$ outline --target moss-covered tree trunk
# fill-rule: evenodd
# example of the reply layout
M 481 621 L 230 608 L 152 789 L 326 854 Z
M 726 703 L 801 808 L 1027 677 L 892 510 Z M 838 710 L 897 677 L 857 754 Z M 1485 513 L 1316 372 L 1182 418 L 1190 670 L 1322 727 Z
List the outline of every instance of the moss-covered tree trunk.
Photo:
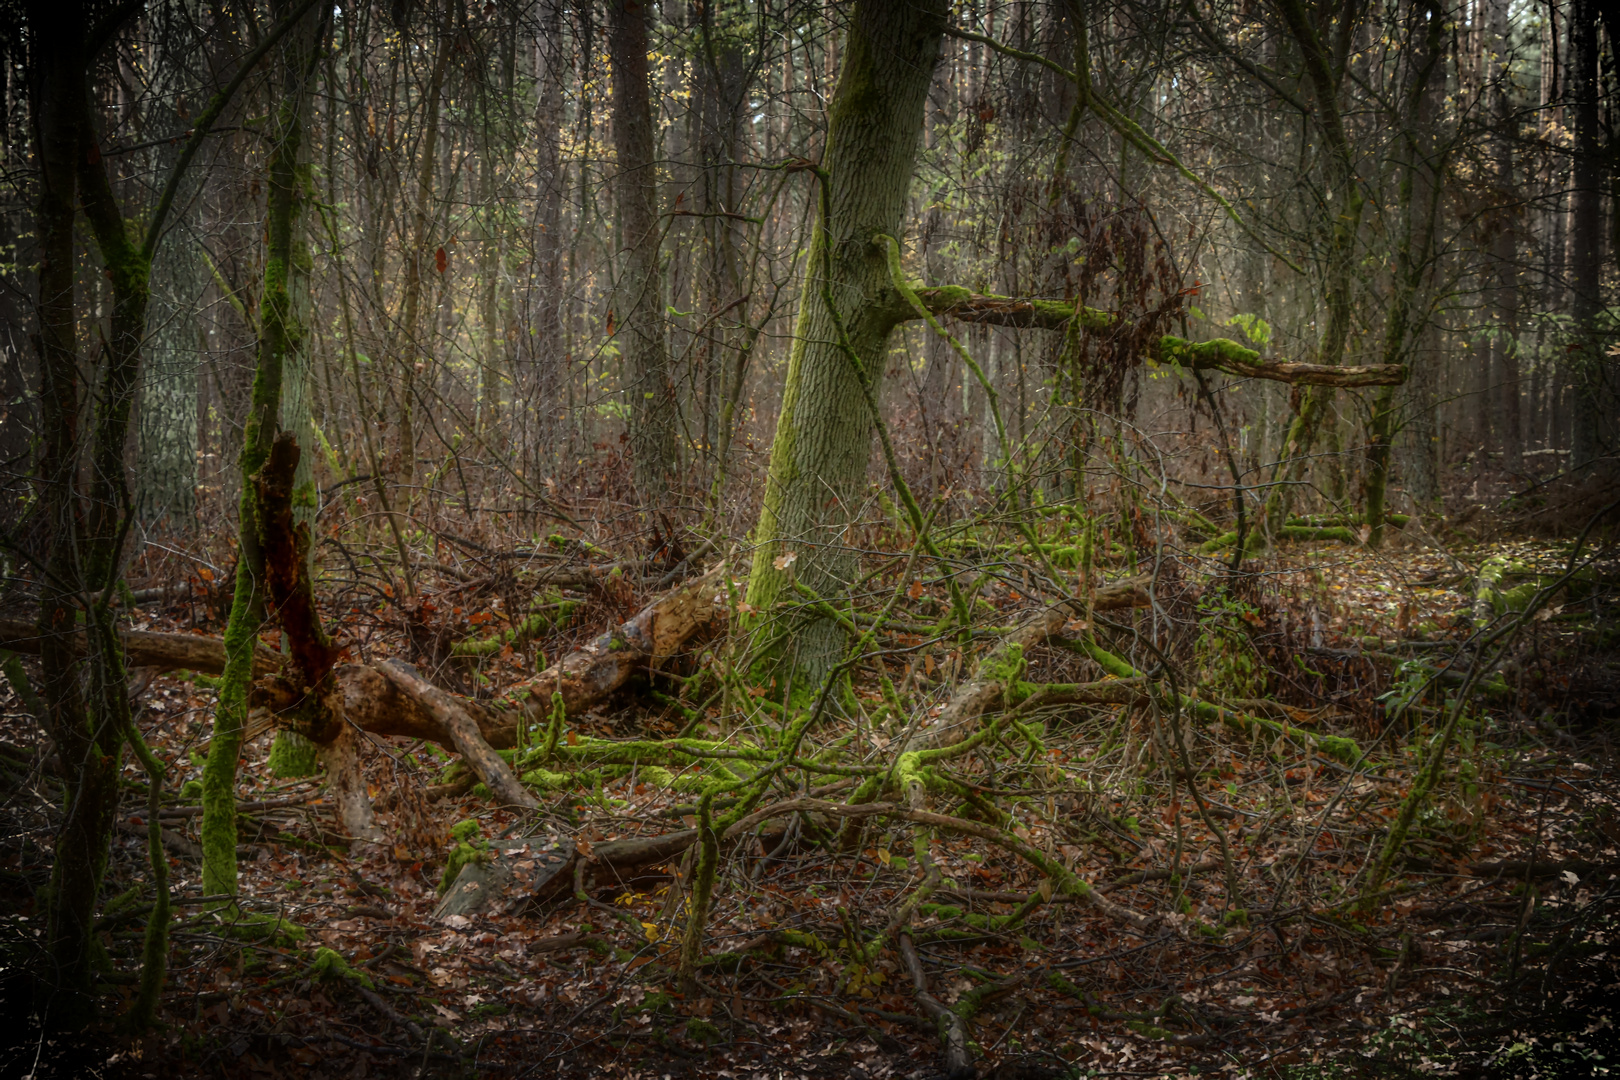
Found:
M 299 366 L 306 363 L 300 284 L 307 293 L 307 269 L 297 264 L 308 255 L 300 239 L 304 195 L 299 161 L 310 82 L 314 71 L 320 17 L 310 12 L 286 36 L 279 49 L 280 101 L 275 111 L 275 139 L 268 164 L 267 249 L 255 377 L 240 461 L 239 554 L 233 601 L 225 636 L 227 663 L 220 690 L 212 738 L 202 780 L 203 889 L 214 896 L 237 891 L 235 784 L 258 632 L 265 615 L 265 565 L 258 496 L 252 477 L 265 465 L 283 419 L 283 388 L 290 372 L 295 382 L 304 377 Z
M 943 0 L 900 3 L 865 0 L 852 9 L 843 66 L 829 111 L 829 128 L 822 163 L 827 191 L 810 253 L 761 510 L 753 536 L 756 548 L 746 601 L 765 612 L 781 598 L 791 575 L 823 595 L 834 595 L 848 582 L 853 566 L 844 535 L 860 500 L 872 444 L 873 421 L 866 395 L 878 396 L 891 329 L 908 313 L 890 283 L 885 252 L 872 238 L 899 233 L 922 130 L 926 95 L 940 51 L 946 6 Z M 828 621 L 811 627 L 797 645 L 799 668 L 814 678 L 833 660 L 840 631 Z
M 1351 328 L 1356 242 L 1366 202 L 1338 104 L 1338 93 L 1342 72 L 1333 59 L 1310 10 L 1299 0 L 1274 0 L 1275 7 L 1302 54 L 1307 84 L 1318 109 L 1317 122 L 1327 145 L 1328 172 L 1338 196 L 1329 228 L 1322 296 L 1325 313 L 1324 327 L 1318 343 L 1316 363 L 1333 367 L 1343 362 Z M 1305 392 L 1302 404 L 1286 435 L 1265 508 L 1265 519 L 1269 533 L 1278 536 L 1291 510 L 1293 497 L 1303 478 L 1324 419 L 1330 415 L 1335 388 L 1330 385 L 1313 385 Z M 1287 483 L 1274 482 L 1286 476 Z
M 623 363 L 623 392 L 627 400 L 631 456 L 636 486 L 644 495 L 656 496 L 666 489 L 677 467 L 675 397 L 669 376 L 660 252 L 662 231 L 657 211 L 657 176 L 654 164 L 654 129 L 650 102 L 647 21 L 650 5 L 633 0 L 611 0 L 608 44 L 612 71 L 613 128 L 617 170 L 615 184 L 623 262 L 615 293 L 614 306 Z

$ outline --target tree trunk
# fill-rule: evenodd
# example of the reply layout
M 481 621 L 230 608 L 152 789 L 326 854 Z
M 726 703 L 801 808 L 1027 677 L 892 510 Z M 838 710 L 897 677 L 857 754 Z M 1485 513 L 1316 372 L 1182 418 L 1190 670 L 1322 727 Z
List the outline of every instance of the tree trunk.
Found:
M 1603 350 L 1601 278 L 1603 260 L 1602 191 L 1604 164 L 1601 149 L 1598 70 L 1599 46 L 1597 0 L 1574 0 L 1570 17 L 1570 70 L 1567 92 L 1572 104 L 1574 137 L 1571 252 L 1569 271 L 1572 295 L 1571 309 L 1575 346 L 1568 353 L 1573 400 L 1572 465 L 1585 465 L 1606 452 L 1612 436 L 1611 397 L 1605 376 L 1609 364 Z
M 674 389 L 669 378 L 660 254 L 661 230 L 656 204 L 657 176 L 654 161 L 654 128 L 650 102 L 647 30 L 648 5 L 638 0 L 613 0 L 610 6 L 609 54 L 612 67 L 613 128 L 617 169 L 615 185 L 623 259 L 613 306 L 623 357 L 623 392 L 627 400 L 631 458 L 636 486 L 646 497 L 659 498 L 669 485 L 677 466 Z
M 268 164 L 267 247 L 255 377 L 240 460 L 239 553 L 233 601 L 225 637 L 227 658 L 202 785 L 203 888 L 208 895 L 234 894 L 237 884 L 235 783 L 259 631 L 266 612 L 265 569 L 260 498 L 252 479 L 268 461 L 282 420 L 284 379 L 301 380 L 306 360 L 305 326 L 301 321 L 307 289 L 307 268 L 293 265 L 308 258 L 302 240 L 303 201 L 298 168 L 303 140 L 304 115 L 315 65 L 319 17 L 311 11 L 279 46 L 281 100 L 274 113 L 274 139 Z
M 47 638 L 44 686 L 51 731 L 67 773 L 67 805 L 57 840 L 48 908 L 49 948 L 56 967 L 48 1014 L 54 1027 L 78 1027 L 89 1020 L 93 920 L 117 806 L 120 756 L 130 724 L 122 658 L 106 597 L 119 575 L 130 501 L 125 452 L 144 339 L 150 259 L 123 218 L 102 161 L 89 76 L 92 57 L 83 49 L 85 12 L 74 4 L 31 8 L 30 22 L 41 42 L 35 97 L 44 170 L 41 206 L 41 348 L 49 430 L 41 469 L 53 548 L 43 592 L 41 629 Z M 75 486 L 80 446 L 76 431 L 79 389 L 76 376 L 60 367 L 73 362 L 73 192 L 75 185 L 112 293 L 111 317 L 103 333 L 93 415 L 87 504 L 81 508 Z M 76 666 L 66 635 L 83 594 L 94 597 L 87 613 L 89 647 L 86 663 Z
M 1340 73 L 1334 65 L 1312 15 L 1301 0 L 1273 0 L 1302 55 L 1310 91 L 1318 109 L 1318 123 L 1327 145 L 1328 171 L 1333 189 L 1342 192 L 1335 214 L 1327 229 L 1329 242 L 1322 299 L 1327 314 L 1319 342 L 1317 362 L 1328 367 L 1342 363 L 1348 341 L 1352 316 L 1351 295 L 1358 232 L 1366 201 L 1343 124 L 1338 102 Z M 1287 435 L 1272 478 L 1275 483 L 1285 472 L 1288 482 L 1275 484 L 1267 499 L 1265 519 L 1269 533 L 1277 536 L 1288 516 L 1294 495 L 1310 462 L 1312 449 L 1334 394 L 1332 386 L 1322 385 L 1309 389 Z
M 822 211 L 807 259 L 805 280 L 759 520 L 753 536 L 756 547 L 747 600 L 756 610 L 767 611 L 787 588 L 790 573 L 824 596 L 843 590 L 853 563 L 841 544 L 848 521 L 860 499 L 870 453 L 873 421 L 867 398 L 878 399 L 890 332 L 900 315 L 882 251 L 872 236 L 898 234 L 921 135 L 925 98 L 940 51 L 946 6 L 942 0 L 896 3 L 861 0 L 851 14 L 844 64 L 829 112 Z M 832 663 L 841 633 L 828 621 L 810 628 L 798 645 L 799 664 L 813 680 Z
M 417 369 L 427 351 L 419 340 L 422 284 L 422 261 L 430 257 L 427 251 L 431 199 L 434 187 L 441 93 L 451 48 L 451 27 L 447 24 L 438 34 L 434 59 L 427 88 L 416 197 L 412 210 L 411 245 L 404 258 L 405 277 L 398 350 L 402 374 L 400 410 L 399 481 L 407 489 L 403 496 L 408 501 L 415 476 L 416 442 L 414 425 Z M 401 559 L 408 558 L 408 553 L 401 550 Z
M 1433 170 L 1433 134 L 1431 128 L 1436 102 L 1430 90 L 1441 59 L 1443 20 L 1431 2 L 1422 6 L 1428 32 L 1414 54 L 1411 78 L 1406 89 L 1405 160 L 1398 188 L 1399 233 L 1393 278 L 1393 294 L 1386 318 L 1382 361 L 1386 364 L 1406 364 L 1415 352 L 1415 343 L 1423 334 L 1427 320 L 1414 324 L 1414 315 L 1430 272 L 1430 260 L 1440 207 L 1438 202 L 1439 186 Z M 1396 423 L 1395 387 L 1382 387 L 1374 397 L 1370 421 L 1364 516 L 1369 529 L 1368 543 L 1376 548 L 1384 541 L 1387 485 Z M 1430 364 L 1433 358 L 1423 357 L 1421 363 Z
M 566 455 L 568 418 L 563 410 L 565 385 L 569 375 L 564 320 L 567 297 L 564 287 L 562 198 L 567 180 L 561 157 L 564 61 L 563 55 L 561 0 L 545 0 L 542 17 L 543 32 L 537 44 L 539 70 L 536 123 L 538 200 L 534 258 L 532 329 L 520 349 L 530 368 L 516 384 L 534 405 L 524 412 L 524 423 L 533 425 L 525 449 L 526 455 L 547 459 L 546 466 Z

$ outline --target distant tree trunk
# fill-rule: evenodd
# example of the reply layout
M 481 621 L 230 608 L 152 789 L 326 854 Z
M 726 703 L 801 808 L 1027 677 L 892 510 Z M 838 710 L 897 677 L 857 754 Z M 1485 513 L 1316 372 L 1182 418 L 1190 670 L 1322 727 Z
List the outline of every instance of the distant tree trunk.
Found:
M 830 107 L 824 168 L 827 178 L 826 209 L 808 252 L 804 284 L 760 515 L 753 537 L 756 546 L 747 599 L 755 609 L 767 610 L 781 597 L 791 575 L 821 594 L 830 596 L 846 586 L 852 569 L 843 534 L 860 497 L 871 448 L 873 424 L 866 393 L 878 399 L 890 332 L 899 316 L 883 252 L 871 239 L 876 234 L 895 235 L 900 229 L 922 128 L 924 102 L 940 52 L 946 5 L 943 0 L 902 3 L 860 0 L 851 12 L 844 63 Z M 799 637 L 798 664 L 809 678 L 817 678 L 833 661 L 840 631 L 825 621 Z
M 1392 295 L 1386 317 L 1381 363 L 1389 364 L 1412 363 L 1431 364 L 1434 358 L 1416 355 L 1415 342 L 1421 338 L 1427 322 L 1416 318 L 1428 276 L 1437 221 L 1440 213 L 1432 126 L 1436 101 L 1430 91 L 1442 58 L 1443 14 L 1432 0 L 1419 8 L 1424 18 L 1422 42 L 1413 52 L 1412 75 L 1405 89 L 1404 156 L 1397 191 L 1399 221 Z M 1380 387 L 1374 397 L 1370 422 L 1364 510 L 1370 546 L 1379 547 L 1384 539 L 1387 486 L 1396 424 L 1395 387 Z M 1418 411 L 1429 408 L 1423 394 L 1416 394 Z
M 1574 140 L 1570 272 L 1572 299 L 1571 313 L 1576 347 L 1568 352 L 1573 398 L 1572 464 L 1584 465 L 1607 451 L 1612 434 L 1613 419 L 1607 414 L 1614 402 L 1605 375 L 1610 366 L 1603 349 L 1601 278 L 1603 262 L 1602 191 L 1604 173 L 1598 75 L 1599 59 L 1598 0 L 1574 0 L 1570 16 L 1570 73 L 1567 86 L 1572 107 Z
M 303 439 L 308 429 L 307 352 L 308 254 L 302 231 L 303 193 L 299 166 L 310 83 L 315 69 L 320 13 L 312 9 L 279 46 L 280 100 L 274 112 L 273 142 L 267 167 L 267 243 L 255 378 L 240 460 L 239 551 L 234 596 L 225 636 L 227 657 L 209 750 L 202 777 L 203 890 L 210 895 L 235 894 L 237 886 L 235 784 L 258 634 L 266 615 L 265 566 L 259 497 L 252 479 L 267 462 L 277 434 L 293 407 L 303 411 L 290 425 Z M 313 506 L 314 491 L 305 460 L 293 482 Z M 294 0 L 280 0 L 276 13 L 285 15 Z
M 647 30 L 648 6 L 639 0 L 612 0 L 610 7 L 609 52 L 612 69 L 613 128 L 617 170 L 615 188 L 624 258 L 612 305 L 623 357 L 623 390 L 628 408 L 631 459 L 636 486 L 646 497 L 658 498 L 666 490 L 677 468 L 675 398 L 669 374 L 660 254 L 661 230 L 657 207 L 657 178 L 654 161 L 654 131 L 650 100 Z
M 198 373 L 201 362 L 197 325 L 207 284 L 199 238 L 192 234 L 174 237 L 157 252 L 152 271 L 152 302 L 148 317 L 150 334 L 138 415 L 139 469 L 139 504 L 142 518 L 151 523 L 167 518 L 170 528 L 189 533 L 195 525 L 198 439 Z M 173 154 L 163 154 L 159 159 L 172 163 Z
M 416 441 L 414 425 L 417 369 L 426 350 L 419 338 L 423 268 L 423 260 L 433 258 L 427 250 L 431 217 L 430 209 L 435 181 L 441 93 L 451 49 L 452 24 L 448 18 L 437 37 L 435 54 L 427 88 L 416 197 L 412 207 L 410 246 L 404 257 L 404 281 L 398 351 L 401 359 L 400 437 L 398 478 L 408 488 L 414 484 Z M 408 558 L 407 552 L 401 551 L 401 558 Z
M 734 215 L 742 214 L 742 187 L 737 166 L 748 108 L 749 66 L 735 29 L 715 30 L 712 4 L 703 5 L 701 26 L 703 57 L 698 142 L 700 167 L 698 207 L 706 242 L 703 282 L 710 325 L 699 351 L 705 442 L 712 469 L 711 512 L 722 496 L 737 407 L 752 350 L 750 336 L 736 325 L 742 321 L 733 305 L 743 299 L 744 287 L 740 263 L 741 223 Z
M 1494 216 L 1489 257 L 1492 291 L 1492 377 L 1495 383 L 1493 416 L 1498 447 L 1509 470 L 1518 471 L 1522 465 L 1523 437 L 1520 411 L 1518 251 L 1517 232 L 1521 215 L 1515 207 L 1520 196 L 1514 181 L 1514 118 L 1508 62 L 1512 52 L 1508 0 L 1492 0 L 1490 15 L 1491 63 L 1491 103 L 1496 130 L 1493 134 L 1494 198 L 1498 205 Z
M 1333 366 L 1342 363 L 1350 335 L 1357 236 L 1366 202 L 1338 104 L 1338 92 L 1342 71 L 1334 64 L 1312 13 L 1301 0 L 1272 0 L 1303 56 L 1306 79 L 1318 110 L 1318 125 L 1325 139 L 1328 174 L 1338 202 L 1327 228 L 1328 249 L 1322 293 L 1326 316 L 1317 348 L 1316 363 Z M 1331 415 L 1332 386 L 1312 386 L 1305 392 L 1300 409 L 1289 429 L 1272 480 L 1281 480 L 1284 474 L 1289 482 L 1275 484 L 1267 499 L 1265 518 L 1269 533 L 1279 536 L 1306 468 L 1323 420 Z
M 564 396 L 568 365 L 564 321 L 566 299 L 563 274 L 562 197 L 567 180 L 562 166 L 560 133 L 563 105 L 562 13 L 560 0 L 549 0 L 543 5 L 541 38 L 538 43 L 538 99 L 536 121 L 538 200 L 534 256 L 535 299 L 532 303 L 532 330 L 524 350 L 531 368 L 520 384 L 532 404 L 527 422 L 533 424 L 534 452 L 543 453 L 555 460 L 566 452 L 566 420 Z

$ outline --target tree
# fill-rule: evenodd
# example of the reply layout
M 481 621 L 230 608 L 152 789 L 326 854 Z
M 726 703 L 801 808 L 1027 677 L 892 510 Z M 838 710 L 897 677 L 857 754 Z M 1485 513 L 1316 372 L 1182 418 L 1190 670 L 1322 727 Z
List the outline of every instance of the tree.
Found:
M 623 358 L 622 390 L 627 400 L 631 455 L 636 487 L 646 495 L 655 497 L 665 490 L 677 466 L 675 398 L 669 376 L 660 252 L 662 232 L 657 207 L 657 176 L 654 164 L 654 129 L 650 102 L 647 27 L 649 6 L 636 0 L 611 0 L 608 43 L 612 74 L 613 132 L 616 161 L 615 185 L 622 264 L 615 290 L 614 312 Z
M 1599 323 L 1603 312 L 1601 281 L 1604 260 L 1602 216 L 1604 165 L 1602 149 L 1598 74 L 1599 60 L 1599 5 L 1593 0 L 1574 0 L 1569 20 L 1570 70 L 1568 89 L 1573 115 L 1574 150 L 1569 273 L 1575 341 L 1568 355 L 1573 397 L 1572 465 L 1585 466 L 1610 450 L 1613 389 L 1607 384 L 1611 365 L 1604 353 L 1605 328 Z
M 279 100 L 274 111 L 274 139 L 267 166 L 267 249 L 261 298 L 256 372 L 240 462 L 239 555 L 232 606 L 225 636 L 227 657 L 209 752 L 202 776 L 204 889 L 215 896 L 236 892 L 236 776 L 259 632 L 266 618 L 267 574 L 262 498 L 254 480 L 269 461 L 277 435 L 283 428 L 303 433 L 308 446 L 307 353 L 308 251 L 302 235 L 307 175 L 301 164 L 305 121 L 323 19 L 306 3 L 300 12 L 285 2 L 277 11 L 293 27 L 278 50 Z M 293 500 L 313 506 L 314 492 L 305 455 Z
M 746 602 L 762 612 L 782 598 L 793 580 L 820 595 L 831 595 L 848 581 L 852 562 L 844 548 L 846 531 L 858 507 L 871 449 L 872 402 L 879 398 L 890 332 L 909 313 L 893 292 L 884 254 L 873 237 L 899 233 L 923 124 L 923 107 L 942 43 L 946 6 L 943 0 L 895 3 L 860 0 L 851 12 L 842 68 L 830 107 L 826 143 L 817 177 L 822 186 L 820 214 L 809 254 L 760 515 L 752 537 L 756 548 Z M 830 665 L 840 631 L 822 620 L 800 637 L 799 664 L 814 679 Z

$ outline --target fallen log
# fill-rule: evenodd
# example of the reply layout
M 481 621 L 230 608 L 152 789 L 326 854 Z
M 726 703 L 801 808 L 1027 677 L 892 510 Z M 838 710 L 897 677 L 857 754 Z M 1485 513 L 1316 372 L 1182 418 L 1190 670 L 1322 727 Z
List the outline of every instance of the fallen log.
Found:
M 513 690 L 507 697 L 523 699 L 532 720 L 550 713 L 552 693 L 561 693 L 566 711 L 576 714 L 605 698 L 648 664 L 659 664 L 677 652 L 693 635 L 724 613 L 717 602 L 721 601 L 723 564 L 695 580 L 657 597 L 628 621 L 602 635 Z
M 531 837 L 494 841 L 487 861 L 466 863 L 435 910 L 433 918 L 476 914 L 498 899 L 506 899 L 509 912 L 528 903 L 552 899 L 572 889 L 576 870 L 582 861 L 595 886 L 608 877 L 619 879 L 639 869 L 666 864 L 690 848 L 697 839 L 697 829 L 686 829 L 648 837 L 620 839 L 589 845 L 568 838 L 560 841 L 545 837 Z
M 119 629 L 119 636 L 124 646 L 128 668 L 143 668 L 157 672 L 187 670 L 210 675 L 222 674 L 225 664 L 224 644 L 222 638 L 200 635 Z M 25 619 L 0 619 L 0 647 L 23 654 L 38 655 L 44 638 L 35 622 Z M 255 658 L 255 676 L 266 675 L 279 670 L 282 660 L 273 650 L 261 644 L 257 648 Z M 88 654 L 83 628 L 71 630 L 71 646 L 78 657 Z
M 472 771 L 487 785 L 496 798 L 506 805 L 530 808 L 538 806 L 538 801 L 521 783 L 507 764 L 482 736 L 479 725 L 456 697 L 427 682 L 414 668 L 397 660 L 390 660 L 376 667 L 388 681 L 421 704 L 448 734 L 454 746 Z

